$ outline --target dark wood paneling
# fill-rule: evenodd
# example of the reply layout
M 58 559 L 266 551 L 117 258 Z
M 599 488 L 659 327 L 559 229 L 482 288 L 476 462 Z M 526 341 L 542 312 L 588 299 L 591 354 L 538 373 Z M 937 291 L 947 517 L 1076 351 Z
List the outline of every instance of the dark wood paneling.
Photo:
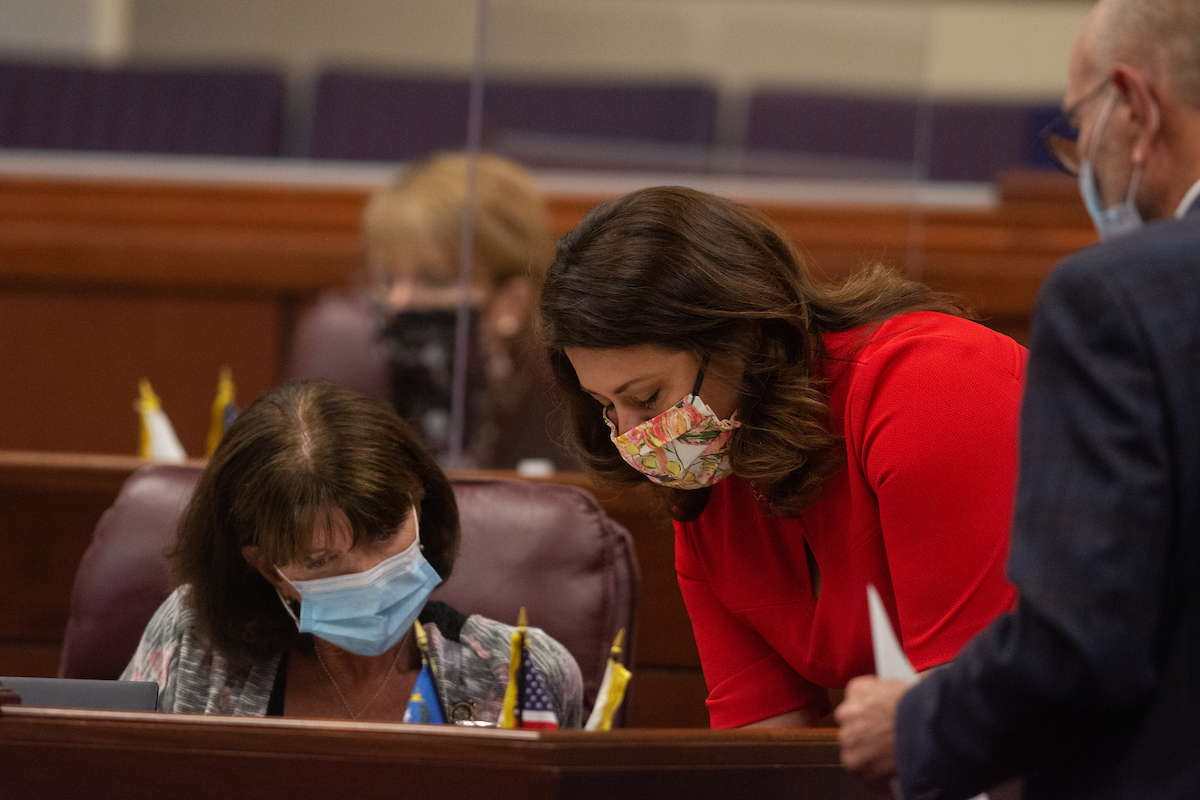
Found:
M 203 456 L 220 366 L 230 366 L 243 403 L 277 384 L 277 362 L 282 345 L 279 303 L 263 293 L 241 294 L 103 286 L 66 288 L 21 286 L 0 288 L 0 369 L 9 390 L 0 393 L 0 448 L 135 454 L 138 446 L 138 417 L 133 407 L 139 379 L 150 379 L 189 456 Z
M 701 671 L 698 667 L 667 667 L 641 663 L 640 657 L 636 672 L 629 685 L 628 696 L 629 708 L 628 726 L 636 728 L 708 728 L 710 721 L 705 702 L 709 693 Z
M 139 377 L 150 379 L 189 454 L 202 455 L 219 366 L 230 365 L 242 405 L 277 384 L 295 311 L 324 288 L 348 285 L 360 264 L 358 222 L 368 190 L 104 181 L 0 177 L 0 373 L 18 390 L 0 395 L 0 448 L 119 453 L 136 453 L 138 421 L 131 408 Z
M 0 638 L 0 673 L 5 675 L 43 677 L 52 677 L 56 675 L 61 650 L 59 640 L 51 642 L 31 642 L 18 639 Z
M 345 282 L 360 260 L 358 225 L 368 189 L 186 183 L 0 177 L 0 278 L 77 283 L 92 282 L 175 287 L 233 287 L 312 292 Z

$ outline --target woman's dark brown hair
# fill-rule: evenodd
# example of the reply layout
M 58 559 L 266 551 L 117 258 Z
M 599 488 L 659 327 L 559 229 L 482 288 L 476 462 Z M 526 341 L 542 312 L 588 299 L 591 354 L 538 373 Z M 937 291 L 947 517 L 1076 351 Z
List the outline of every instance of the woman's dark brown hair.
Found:
M 543 286 L 540 310 L 542 330 L 556 380 L 566 399 L 566 408 L 581 463 L 605 481 L 630 484 L 646 480 L 620 457 L 612 442 L 598 402 L 582 390 L 564 348 L 607 349 L 649 344 L 671 351 L 688 351 L 701 364 L 717 353 L 735 356 L 745 365 L 737 414 L 742 424 L 729 442 L 733 472 L 750 481 L 767 497 L 774 513 L 795 516 L 816 500 L 825 481 L 842 462 L 838 433 L 829 429 L 829 408 L 817 367 L 824 355 L 822 333 L 845 331 L 905 312 L 923 310 L 962 313 L 952 301 L 883 267 L 865 269 L 838 286 L 815 281 L 785 233 L 764 214 L 733 201 L 682 187 L 657 187 L 638 191 L 594 208 L 558 243 L 557 256 Z M 708 490 L 669 490 L 676 519 L 697 517 L 707 502 Z
M 210 461 L 181 520 L 176 544 L 170 555 L 175 582 L 190 585 L 188 600 L 199 628 L 220 653 L 237 665 L 249 664 L 286 649 L 297 632 L 272 586 L 242 556 L 242 547 L 253 544 L 270 563 L 284 565 L 304 558 L 310 550 L 315 524 L 337 509 L 349 519 L 355 546 L 396 529 L 410 515 L 412 506 L 421 503 L 420 537 L 424 556 L 444 580 L 450 575 L 459 543 L 459 516 L 451 486 L 434 459 L 424 451 L 412 430 L 391 408 L 324 379 L 282 386 L 251 403 L 228 429 Z

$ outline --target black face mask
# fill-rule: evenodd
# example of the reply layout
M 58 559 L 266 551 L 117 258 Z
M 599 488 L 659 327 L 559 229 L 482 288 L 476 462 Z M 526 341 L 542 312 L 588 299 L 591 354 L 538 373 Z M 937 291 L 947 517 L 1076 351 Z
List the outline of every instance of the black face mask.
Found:
M 420 434 L 427 448 L 437 456 L 448 451 L 452 408 L 457 310 L 398 311 L 388 318 L 381 332 L 389 367 L 389 391 L 392 405 Z M 478 342 L 479 312 L 471 309 L 469 325 L 471 339 L 468 348 L 466 429 L 464 439 L 464 450 L 468 450 L 479 406 L 478 397 L 484 377 Z

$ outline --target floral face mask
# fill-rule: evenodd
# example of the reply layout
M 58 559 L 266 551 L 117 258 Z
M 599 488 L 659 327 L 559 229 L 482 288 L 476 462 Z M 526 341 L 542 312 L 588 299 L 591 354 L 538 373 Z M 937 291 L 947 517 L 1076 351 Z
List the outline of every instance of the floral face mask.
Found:
M 692 393 L 673 407 L 620 435 L 606 413 L 603 417 L 611 432 L 611 439 L 626 462 L 658 484 L 679 489 L 698 489 L 710 486 L 732 473 L 727 446 L 734 430 L 740 426 L 735 414 L 728 420 L 721 420 L 698 396 L 706 368 L 701 367 Z

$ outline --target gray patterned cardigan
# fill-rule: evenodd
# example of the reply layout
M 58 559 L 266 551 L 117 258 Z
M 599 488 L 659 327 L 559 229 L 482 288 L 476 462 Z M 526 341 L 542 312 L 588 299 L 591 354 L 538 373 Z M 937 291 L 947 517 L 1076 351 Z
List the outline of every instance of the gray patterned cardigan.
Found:
M 247 670 L 233 671 L 221 655 L 215 652 L 195 628 L 192 612 L 185 601 L 187 586 L 176 589 L 155 612 L 121 680 L 152 680 L 160 685 L 159 704 L 160 711 L 251 716 L 265 716 L 280 667 L 282 653 Z M 515 628 L 477 615 L 464 616 L 442 602 L 428 602 L 420 617 L 429 639 L 430 655 L 438 675 L 438 691 L 443 710 L 452 716 L 487 722 L 498 721 L 509 676 L 510 635 Z M 560 728 L 580 727 L 582 723 L 582 679 L 577 663 L 565 648 L 538 628 L 528 629 L 528 653 L 551 693 Z

